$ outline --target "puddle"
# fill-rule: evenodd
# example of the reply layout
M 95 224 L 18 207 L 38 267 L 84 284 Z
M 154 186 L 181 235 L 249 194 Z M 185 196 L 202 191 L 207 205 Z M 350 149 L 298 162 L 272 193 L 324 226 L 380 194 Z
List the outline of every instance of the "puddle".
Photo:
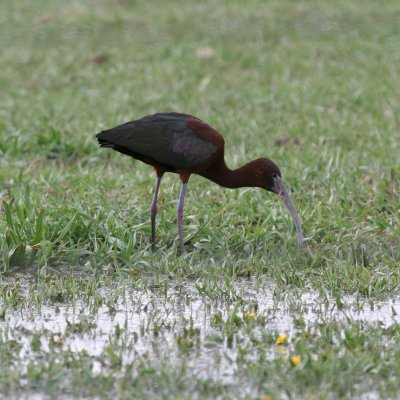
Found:
M 35 359 L 35 350 L 32 344 L 35 335 L 39 338 L 41 351 L 48 352 L 63 350 L 77 353 L 85 352 L 93 357 L 93 373 L 100 373 L 103 367 L 101 357 L 110 345 L 119 350 L 123 366 L 140 357 L 152 360 L 167 360 L 174 365 L 182 356 L 182 346 L 188 345 L 191 349 L 185 353 L 187 363 L 196 376 L 229 384 L 236 378 L 238 352 L 237 341 L 243 347 L 250 338 L 260 336 L 267 332 L 272 334 L 287 333 L 291 338 L 298 330 L 296 322 L 301 318 L 309 329 L 318 323 L 326 321 L 363 321 L 367 323 L 379 323 L 385 327 L 400 323 L 400 297 L 383 302 L 361 302 L 350 296 L 344 299 L 339 306 L 331 299 L 324 299 L 312 292 L 300 294 L 288 293 L 283 297 L 274 296 L 273 288 L 267 284 L 260 285 L 250 281 L 236 283 L 225 291 L 222 284 L 213 292 L 206 293 L 194 285 L 177 286 L 164 291 L 160 289 L 146 289 L 118 288 L 113 293 L 109 290 L 99 291 L 99 295 L 107 300 L 99 308 L 78 300 L 74 306 L 65 304 L 33 306 L 16 311 L 8 311 L 0 326 L 0 331 L 3 341 L 14 340 L 21 344 L 19 359 L 28 362 Z M 229 342 L 220 325 L 215 325 L 215 317 L 225 322 L 232 314 L 236 304 L 238 318 L 247 319 L 243 310 L 256 310 L 256 317 L 263 316 L 265 323 L 253 328 L 250 335 L 246 334 L 245 327 L 237 330 L 234 341 Z M 276 346 L 271 346 L 269 358 L 276 357 Z

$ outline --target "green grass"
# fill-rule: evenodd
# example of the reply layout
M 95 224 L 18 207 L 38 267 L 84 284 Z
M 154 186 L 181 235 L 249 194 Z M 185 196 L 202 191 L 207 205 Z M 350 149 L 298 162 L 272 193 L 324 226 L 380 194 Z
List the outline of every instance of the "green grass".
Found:
M 347 306 L 349 296 L 374 304 L 397 300 L 400 286 L 400 131 L 400 50 L 400 5 L 394 0 L 381 3 L 370 0 L 340 1 L 168 1 L 21 1 L 0 3 L 0 218 L 1 324 L 0 364 L 12 366 L 0 372 L 0 391 L 13 396 L 36 392 L 54 396 L 66 376 L 66 383 L 59 392 L 71 396 L 194 398 L 313 398 L 347 398 L 375 393 L 379 398 L 399 397 L 399 317 L 394 314 L 394 325 L 388 326 L 369 321 L 326 319 L 305 324 L 307 304 L 304 295 L 311 291 L 339 309 Z M 194 175 L 189 181 L 184 230 L 188 252 L 178 258 L 175 212 L 180 183 L 178 177 L 170 174 L 162 180 L 157 231 L 159 250 L 151 253 L 149 208 L 155 177 L 151 168 L 122 155 L 99 148 L 93 135 L 101 130 L 158 111 L 185 111 L 207 121 L 225 136 L 227 164 L 233 168 L 261 155 L 272 158 L 279 166 L 303 222 L 307 246 L 299 252 L 290 215 L 274 194 L 257 189 L 227 190 Z M 7 316 L 31 308 L 39 311 L 42 304 L 79 304 L 83 309 L 108 302 L 111 314 L 117 298 L 124 298 L 124 289 L 112 295 L 113 286 L 145 288 L 151 283 L 159 295 L 178 286 L 193 285 L 204 303 L 224 310 L 220 318 L 211 310 L 206 317 L 217 322 L 211 333 L 197 321 L 174 331 L 176 359 L 171 361 L 163 353 L 163 344 L 157 341 L 147 359 L 120 364 L 135 333 L 125 328 L 126 342 L 118 342 L 118 331 L 110 337 L 110 345 L 95 359 L 104 367 L 98 376 L 92 373 L 93 355 L 72 351 L 63 346 L 43 348 L 26 356 L 18 351 L 27 337 L 35 349 L 44 331 L 7 336 L 14 328 Z M 264 319 L 267 305 L 260 306 L 254 326 L 245 321 L 243 314 L 251 310 L 251 298 L 241 303 L 236 292 L 238 282 L 253 283 L 269 281 L 277 303 L 282 303 L 292 317 L 300 315 L 289 340 L 290 354 L 300 354 L 303 363 L 295 368 L 282 356 L 265 356 L 278 333 Z M 237 369 L 231 384 L 195 375 L 190 366 L 206 348 L 209 332 L 224 342 L 234 337 Z M 79 329 L 96 331 L 90 320 L 61 333 L 67 337 Z M 239 327 L 233 329 L 229 309 L 240 303 Z M 277 145 L 278 139 L 294 137 L 300 144 Z M 222 346 L 215 344 L 216 352 L 210 352 L 210 360 L 217 358 Z M 151 323 L 162 336 L 168 327 Z M 265 335 L 253 340 L 253 328 Z M 240 337 L 247 340 L 240 351 Z

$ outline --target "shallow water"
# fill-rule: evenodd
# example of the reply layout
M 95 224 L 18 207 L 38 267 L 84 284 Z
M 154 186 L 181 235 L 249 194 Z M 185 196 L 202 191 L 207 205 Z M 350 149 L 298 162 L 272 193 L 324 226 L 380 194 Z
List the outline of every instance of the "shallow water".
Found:
M 100 372 L 103 367 L 99 357 L 107 351 L 108 346 L 115 345 L 120 349 L 123 365 L 130 363 L 133 359 L 143 357 L 150 360 L 167 360 L 173 363 L 183 356 L 178 342 L 190 331 L 189 341 L 200 343 L 185 354 L 186 360 L 197 376 L 229 383 L 235 378 L 238 340 L 244 345 L 251 339 L 241 330 L 230 344 L 221 333 L 221 326 L 214 326 L 213 319 L 219 315 L 225 322 L 232 314 L 236 304 L 257 308 L 256 315 L 265 317 L 265 323 L 252 330 L 253 337 L 269 331 L 275 335 L 282 333 L 294 336 L 298 330 L 296 322 L 301 318 L 308 328 L 322 321 L 363 321 L 367 323 L 379 323 L 385 327 L 400 323 L 400 297 L 382 302 L 360 301 L 350 295 L 338 303 L 332 299 L 324 298 L 313 292 L 298 293 L 289 292 L 282 296 L 275 296 L 271 284 L 252 281 L 239 281 L 225 289 L 222 283 L 213 294 L 210 290 L 207 294 L 195 284 L 182 285 L 171 287 L 164 291 L 159 288 L 136 288 L 100 289 L 98 294 L 107 301 L 97 308 L 91 302 L 77 301 L 74 306 L 66 304 L 31 306 L 16 311 L 8 310 L 4 321 L 0 322 L 0 333 L 4 340 L 16 340 L 22 345 L 18 359 L 27 361 L 35 359 L 35 351 L 32 347 L 32 335 L 39 335 L 41 351 L 50 352 L 57 348 L 74 352 L 86 352 L 93 357 L 93 373 Z M 276 349 L 272 347 L 267 355 L 272 359 L 277 356 Z M 242 318 L 247 318 L 239 311 L 235 314 Z

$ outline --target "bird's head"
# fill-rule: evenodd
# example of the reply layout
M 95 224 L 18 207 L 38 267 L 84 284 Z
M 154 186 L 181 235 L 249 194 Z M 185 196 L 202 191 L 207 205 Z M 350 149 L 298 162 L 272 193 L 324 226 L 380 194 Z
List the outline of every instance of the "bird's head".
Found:
M 254 174 L 255 178 L 258 182 L 257 186 L 267 190 L 278 194 L 279 191 L 276 185 L 277 179 L 281 178 L 281 172 L 278 166 L 272 161 L 266 158 L 259 158 L 253 161 L 254 164 L 251 169 Z
M 266 158 L 260 158 L 254 161 L 253 171 L 258 182 L 258 186 L 271 192 L 278 194 L 279 196 L 284 202 L 291 214 L 297 231 L 298 241 L 299 246 L 301 246 L 303 242 L 303 234 L 300 220 L 296 210 L 292 202 L 289 194 L 283 185 L 281 173 L 279 167 L 272 161 Z

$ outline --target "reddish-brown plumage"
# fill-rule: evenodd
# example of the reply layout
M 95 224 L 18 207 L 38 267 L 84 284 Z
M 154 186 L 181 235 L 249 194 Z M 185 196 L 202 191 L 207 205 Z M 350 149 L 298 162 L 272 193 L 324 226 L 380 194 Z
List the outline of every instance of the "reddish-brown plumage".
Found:
M 298 232 L 298 242 L 302 244 L 302 235 L 300 222 L 288 195 L 281 181 L 281 172 L 274 162 L 265 158 L 256 159 L 235 170 L 231 170 L 226 166 L 224 158 L 224 139 L 218 132 L 203 121 L 193 116 L 177 113 L 160 113 L 153 115 L 147 116 L 99 133 L 97 137 L 101 146 L 111 148 L 140 160 L 154 167 L 157 173 L 157 180 L 155 193 L 151 207 L 152 225 L 152 246 L 155 247 L 155 219 L 157 211 L 157 197 L 161 178 L 165 172 L 178 173 L 183 183 L 177 211 L 179 232 L 180 250 L 184 252 L 184 246 L 182 228 L 183 205 L 186 186 L 191 174 L 198 174 L 224 187 L 231 188 L 246 187 L 259 187 L 278 194 L 283 197 L 293 216 Z
M 208 124 L 195 117 L 189 116 L 187 122 L 187 126 L 195 132 L 202 139 L 207 142 L 209 142 L 215 145 L 220 149 L 223 150 L 224 146 L 224 140 L 221 134 L 220 134 Z

